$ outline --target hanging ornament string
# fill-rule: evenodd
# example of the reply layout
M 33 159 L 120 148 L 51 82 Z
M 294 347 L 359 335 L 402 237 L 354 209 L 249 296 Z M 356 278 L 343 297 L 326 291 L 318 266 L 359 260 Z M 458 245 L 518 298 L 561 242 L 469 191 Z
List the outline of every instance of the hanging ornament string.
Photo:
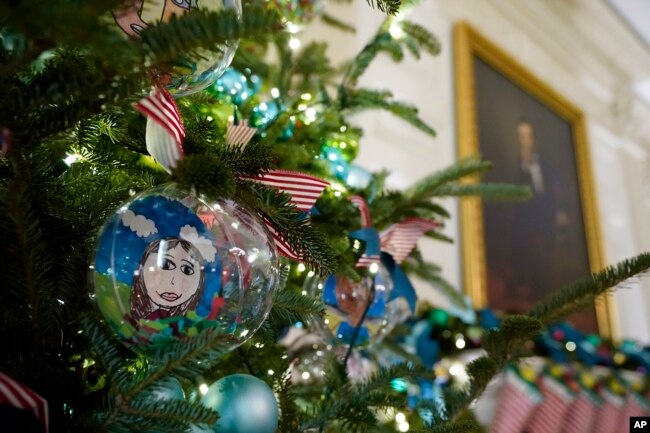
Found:
M 362 255 L 355 266 L 359 267 L 369 267 L 380 262 L 380 239 L 378 233 L 371 225 L 371 220 L 369 208 L 364 198 L 360 196 L 354 195 L 348 198 L 359 209 L 361 218 L 362 228 L 349 234 L 350 238 L 365 241 L 365 249 Z
M 156 88 L 149 95 L 133 105 L 135 109 L 145 115 L 147 121 L 145 138 L 147 150 L 166 171 L 170 173 L 172 169 L 176 167 L 177 162 L 184 157 L 183 142 L 185 135 L 185 129 L 178 108 L 171 95 L 166 89 Z
M 6 405 L 21 410 L 34 412 L 33 413 L 45 433 L 49 433 L 49 417 L 47 400 L 42 397 L 29 388 L 13 379 L 0 371 L 0 405 Z
M 416 245 L 419 238 L 427 232 L 440 228 L 440 224 L 434 221 L 418 217 L 411 217 L 391 226 L 380 234 L 381 244 L 381 261 L 393 279 L 393 289 L 389 301 L 399 298 L 405 299 L 409 305 L 412 314 L 415 312 L 417 297 L 416 292 L 409 279 L 399 265 L 402 261 L 406 259 Z

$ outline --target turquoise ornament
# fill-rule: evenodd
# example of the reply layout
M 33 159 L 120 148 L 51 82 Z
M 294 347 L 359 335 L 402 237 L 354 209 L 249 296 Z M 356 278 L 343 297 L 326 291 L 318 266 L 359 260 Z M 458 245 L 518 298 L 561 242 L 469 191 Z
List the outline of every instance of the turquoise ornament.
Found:
M 340 149 L 332 147 L 328 147 L 324 146 L 321 154 L 323 159 L 327 161 L 330 169 L 331 175 L 335 177 L 341 181 L 346 181 L 348 177 L 350 165 L 345 160 L 342 155 Z
M 228 68 L 223 74 L 208 90 L 216 97 L 239 106 L 257 93 L 261 87 L 261 81 L 259 77 L 250 74 L 250 70 L 246 70 L 244 74 L 233 68 Z
M 157 383 L 151 387 L 151 392 L 153 396 L 156 401 L 182 400 L 186 399 L 185 398 L 184 392 L 181 384 L 179 380 L 174 377 L 170 376 Z
M 357 165 L 351 164 L 350 163 L 348 171 L 348 176 L 346 180 L 346 184 L 353 188 L 364 189 L 369 185 L 372 180 L 372 173 L 365 169 Z
M 279 406 L 271 388 L 263 381 L 253 376 L 245 374 L 234 374 L 223 378 L 210 385 L 207 391 L 201 398 L 201 404 L 218 412 L 220 417 L 217 423 L 213 428 L 213 432 L 224 433 L 275 433 L 279 418 Z
M 278 101 L 273 100 L 268 102 L 262 102 L 254 108 L 249 119 L 249 125 L 262 130 L 268 128 L 280 115 L 284 110 Z

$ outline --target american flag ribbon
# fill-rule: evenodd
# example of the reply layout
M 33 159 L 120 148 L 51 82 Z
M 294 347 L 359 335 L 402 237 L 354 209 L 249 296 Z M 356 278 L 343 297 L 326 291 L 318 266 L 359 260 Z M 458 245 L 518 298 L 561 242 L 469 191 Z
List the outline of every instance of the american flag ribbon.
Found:
M 497 410 L 490 431 L 492 433 L 521 433 L 534 409 L 539 404 L 542 399 L 541 393 L 535 386 L 520 377 L 518 373 L 510 368 L 505 374 L 505 380 L 499 393 Z
M 401 263 L 411 252 L 419 239 L 424 233 L 438 229 L 441 225 L 434 221 L 418 217 L 410 217 L 402 221 L 391 226 L 380 234 L 382 251 L 386 252 L 392 255 L 396 263 Z
M 150 95 L 134 104 L 134 108 L 147 117 L 146 138 L 147 151 L 168 171 L 175 167 L 178 160 L 182 159 L 184 155 L 183 144 L 185 129 L 178 109 L 171 95 L 167 90 L 160 88 L 155 88 Z
M 227 129 L 226 140 L 226 144 L 231 145 L 238 145 L 245 146 L 250 141 L 257 131 L 257 129 L 246 124 L 241 122 L 235 123 L 231 121 L 228 125 Z
M 361 216 L 362 227 L 371 227 L 371 220 L 369 208 L 366 201 L 363 197 L 357 195 L 353 195 L 349 197 L 350 201 L 360 210 Z
M 291 203 L 295 205 L 298 210 L 302 212 L 309 212 L 323 191 L 330 183 L 319 178 L 298 172 L 283 170 L 273 170 L 261 176 L 247 178 L 261 183 L 267 186 L 275 188 L 291 196 Z M 301 254 L 293 250 L 286 241 L 283 235 L 276 230 L 269 221 L 265 219 L 265 223 L 275 241 L 279 253 L 288 258 L 295 260 L 300 260 Z
M 565 385 L 554 378 L 549 376 L 544 376 L 541 381 L 540 388 L 542 392 L 543 400 L 533 413 L 525 430 L 529 433 L 559 433 L 562 427 L 567 414 L 575 397 L 572 391 Z
M 33 412 L 36 418 L 42 427 L 45 433 L 49 432 L 49 421 L 48 404 L 46 400 L 24 385 L 14 380 L 5 374 L 0 372 L 0 404 L 7 405 L 19 409 Z
M 579 394 L 572 404 L 568 413 L 571 415 L 567 417 L 560 433 L 590 433 L 592 430 L 592 424 L 597 412 L 599 405 L 601 404 L 598 398 L 589 391 L 582 389 Z

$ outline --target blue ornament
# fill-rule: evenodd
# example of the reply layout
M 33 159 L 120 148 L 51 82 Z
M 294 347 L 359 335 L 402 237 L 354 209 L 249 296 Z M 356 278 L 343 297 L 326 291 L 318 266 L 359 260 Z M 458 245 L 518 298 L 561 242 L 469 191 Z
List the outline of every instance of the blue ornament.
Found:
M 234 104 L 239 106 L 243 102 L 255 93 L 249 85 L 248 79 L 241 73 L 235 69 L 229 67 L 223 74 L 210 88 L 211 93 L 218 97 L 222 97 L 228 99 Z
M 342 181 L 346 181 L 348 177 L 349 171 L 350 166 L 348 162 L 344 159 L 340 149 L 328 146 L 324 146 L 321 153 L 323 158 L 328 162 L 330 169 L 331 175 Z
M 275 433 L 278 424 L 279 416 L 278 403 L 270 387 L 263 381 L 253 376 L 245 374 L 234 374 L 218 380 L 209 387 L 206 394 L 201 397 L 201 404 L 218 412 L 220 417 L 213 430 L 219 433 Z
M 270 101 L 268 102 L 262 102 L 254 108 L 249 119 L 249 125 L 261 129 L 266 129 L 271 123 L 275 121 L 284 110 L 278 101 Z
M 151 388 L 152 394 L 155 400 L 159 401 L 178 400 L 184 400 L 185 398 L 184 392 L 182 387 L 180 381 L 174 377 L 170 376 L 154 384 Z
M 365 189 L 370 183 L 372 179 L 372 173 L 361 167 L 357 165 L 351 164 L 349 166 L 347 179 L 345 180 L 346 184 L 354 188 Z

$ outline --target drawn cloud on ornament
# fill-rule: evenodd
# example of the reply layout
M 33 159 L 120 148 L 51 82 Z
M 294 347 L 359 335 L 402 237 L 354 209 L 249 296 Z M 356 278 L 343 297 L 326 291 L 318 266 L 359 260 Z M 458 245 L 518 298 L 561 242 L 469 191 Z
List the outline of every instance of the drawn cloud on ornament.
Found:
M 143 238 L 159 232 L 155 225 L 154 221 L 151 220 L 142 215 L 136 215 L 132 210 L 126 210 L 122 216 L 122 221 L 125 226 L 128 227 L 139 236 Z
M 195 227 L 188 225 L 184 225 L 180 230 L 179 237 L 193 244 L 199 251 L 205 260 L 211 262 L 215 261 L 217 250 L 208 238 L 199 235 Z

